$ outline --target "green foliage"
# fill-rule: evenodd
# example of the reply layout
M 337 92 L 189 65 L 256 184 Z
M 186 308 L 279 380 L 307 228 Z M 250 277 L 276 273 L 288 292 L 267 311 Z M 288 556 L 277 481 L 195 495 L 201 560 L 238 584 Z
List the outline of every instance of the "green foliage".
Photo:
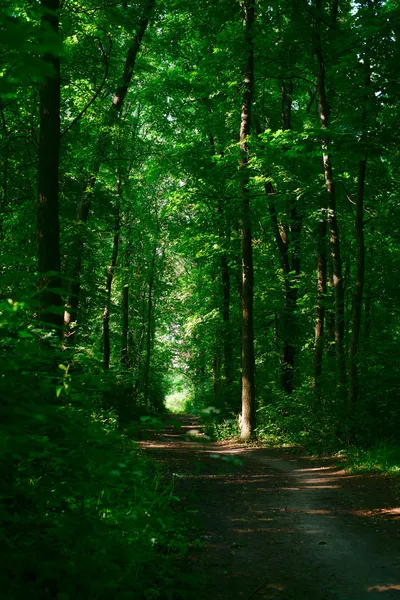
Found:
M 339 453 L 339 457 L 340 463 L 344 458 L 343 466 L 355 473 L 377 473 L 386 474 L 398 477 L 400 476 L 400 447 L 393 444 L 383 443 L 379 443 L 370 448 L 350 447 Z
M 0 356 L 4 368 L 0 379 L 1 415 L 1 471 L 2 475 L 1 510 L 3 548 L 1 584 L 3 597 L 11 600 L 27 597 L 93 599 L 116 597 L 165 598 L 174 580 L 174 570 L 168 557 L 184 553 L 187 547 L 183 525 L 178 523 L 171 505 L 175 497 L 173 487 L 163 479 L 161 471 L 142 454 L 133 440 L 119 429 L 116 411 L 103 409 L 99 390 L 69 373 L 63 354 L 39 339 L 40 332 L 27 328 L 21 308 L 7 303 L 2 306 Z
M 239 134 L 245 52 L 239 3 L 172 0 L 157 2 L 134 66 L 122 111 L 115 117 L 114 96 L 126 80 L 128 52 L 146 1 L 131 4 L 74 0 L 61 3 L 59 36 L 41 29 L 40 2 L 4 0 L 0 7 L 0 226 L 1 290 L 0 355 L 2 517 L 5 523 L 2 590 L 10 600 L 29 597 L 90 599 L 170 596 L 174 573 L 169 557 L 185 551 L 188 542 L 171 509 L 173 491 L 133 442 L 166 408 L 200 414 L 214 440 L 238 435 L 239 426 L 241 370 L 241 199 L 239 183 Z M 316 89 L 315 33 L 317 25 L 312 2 L 273 0 L 266 6 L 256 1 L 255 86 L 249 169 L 255 275 L 254 326 L 256 361 L 257 435 L 266 444 L 303 446 L 315 452 L 336 452 L 347 446 L 350 428 L 356 449 L 349 449 L 348 464 L 366 464 L 390 471 L 398 458 L 390 456 L 400 428 L 398 355 L 400 340 L 397 281 L 400 275 L 399 155 L 398 12 L 395 2 L 340 3 L 337 28 L 329 26 L 328 1 L 320 31 L 326 58 L 326 84 L 332 111 L 331 127 L 322 131 Z M 317 226 L 327 218 L 327 197 L 320 138 L 328 144 L 334 168 L 345 293 L 345 345 L 347 353 L 352 333 L 352 295 L 356 285 L 354 207 L 358 189 L 359 162 L 367 150 L 364 227 L 366 254 L 366 278 L 358 355 L 359 402 L 350 408 L 338 395 L 332 320 L 335 311 L 329 250 L 324 349 L 320 390 L 316 396 L 311 385 L 317 291 Z M 80 310 L 61 342 L 38 326 L 36 199 L 39 128 L 39 90 L 50 70 L 43 57 L 47 51 L 61 57 L 59 205 L 62 299 L 65 304 L 78 296 Z M 289 337 L 295 349 L 293 394 L 282 391 L 283 351 Z M 291 129 L 282 122 L 283 87 L 290 90 Z M 109 312 L 110 364 L 104 366 L 104 314 Z M 362 58 L 368 52 L 371 62 L 371 86 L 366 95 Z M 291 265 L 285 270 L 276 234 L 286 241 Z M 367 106 L 367 137 L 363 139 L 363 106 Z M 296 242 L 295 226 L 301 223 L 301 232 Z M 87 218 L 82 210 L 89 198 Z M 79 292 L 69 289 L 79 281 Z

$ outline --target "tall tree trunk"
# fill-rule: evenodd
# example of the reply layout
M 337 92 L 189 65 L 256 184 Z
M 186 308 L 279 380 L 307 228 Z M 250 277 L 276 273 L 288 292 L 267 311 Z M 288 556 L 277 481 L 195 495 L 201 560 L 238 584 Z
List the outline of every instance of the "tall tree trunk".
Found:
M 291 272 L 285 290 L 286 325 L 287 329 L 284 341 L 284 377 L 283 382 L 286 393 L 291 394 L 294 389 L 294 382 L 296 355 L 296 348 L 298 340 L 298 328 L 296 310 L 297 310 L 298 286 L 300 279 L 300 246 L 302 226 L 302 217 L 297 208 L 296 200 L 292 197 L 290 203 L 290 236 Z
M 60 267 L 59 189 L 60 116 L 60 62 L 59 55 L 46 53 L 43 58 L 51 69 L 51 74 L 47 75 L 44 81 L 40 86 L 40 124 L 39 147 L 37 222 L 38 256 L 40 312 L 41 321 L 48 327 L 54 327 L 61 336 L 62 330 L 62 307 Z M 58 35 L 59 21 L 58 12 L 60 8 L 59 0 L 41 0 L 42 20 L 41 18 L 42 43 L 46 45 L 47 37 L 51 37 L 52 44 Z
M 4 105 L 2 100 L 0 100 L 0 109 L 1 123 L 3 131 L 3 134 L 5 141 L 2 151 L 2 177 L 1 190 L 0 213 L 0 242 L 4 242 L 5 231 L 4 230 L 4 218 L 3 213 L 6 209 L 8 201 L 8 172 L 10 153 L 10 132 L 7 126 L 4 110 Z
M 153 10 L 156 0 L 148 0 L 138 25 L 136 35 L 132 39 L 129 45 L 122 77 L 111 104 L 100 129 L 89 170 L 89 174 L 83 186 L 78 212 L 78 221 L 85 225 L 88 219 L 94 190 L 100 168 L 109 154 L 110 138 L 112 129 L 122 111 L 124 103 L 133 75 L 137 56 Z M 80 227 L 77 235 L 75 252 L 69 276 L 71 282 L 67 307 L 64 317 L 64 324 L 66 328 L 69 343 L 75 343 L 75 330 L 69 331 L 71 325 L 77 321 L 80 297 L 82 263 L 84 250 L 84 237 L 82 233 L 82 227 Z
M 335 321 L 334 298 L 334 286 L 333 275 L 332 262 L 330 259 L 327 263 L 327 304 L 325 312 L 326 328 L 326 333 L 325 337 L 326 339 L 328 352 L 330 353 L 334 352 L 335 334 Z
M 365 317 L 364 322 L 365 326 L 364 333 L 366 342 L 369 342 L 371 334 L 372 315 L 372 311 L 374 296 L 375 294 L 370 281 L 368 288 L 369 288 L 365 296 Z M 374 249 L 372 244 L 368 249 L 369 259 L 370 263 L 373 263 Z M 371 229 L 371 235 L 375 234 L 375 228 L 372 224 Z
M 130 316 L 130 308 L 129 304 L 130 300 L 130 287 L 129 283 L 130 277 L 130 266 L 132 250 L 131 243 L 131 237 L 127 233 L 125 243 L 124 262 L 124 266 L 123 270 L 125 283 L 122 289 L 122 320 L 121 343 L 121 356 L 120 361 L 123 368 L 128 370 L 132 365 L 132 360 L 133 340 L 131 339 L 133 335 L 129 328 Z
M 358 367 L 357 363 L 362 311 L 365 274 L 365 252 L 364 229 L 364 205 L 365 187 L 367 163 L 367 149 L 365 149 L 364 157 L 359 161 L 356 201 L 355 233 L 356 247 L 356 282 L 353 294 L 352 313 L 352 330 L 349 354 L 349 361 L 350 365 L 349 374 L 349 404 L 350 410 L 356 405 L 358 398 Z M 365 73 L 364 92 L 364 105 L 362 111 L 362 138 L 361 142 L 365 145 L 367 141 L 367 108 L 369 89 L 371 82 L 369 57 L 365 55 L 364 62 Z
M 225 247 L 220 260 L 221 292 L 222 290 L 222 307 L 221 307 L 223 326 L 222 337 L 223 335 L 223 359 L 224 391 L 224 402 L 227 407 L 231 407 L 232 397 L 232 357 L 231 336 L 230 313 L 230 272 L 228 254 L 228 250 L 230 242 L 230 227 L 226 220 L 225 202 L 219 197 L 217 205 L 218 220 L 219 222 L 218 231 L 221 247 Z M 211 133 L 209 138 L 212 157 L 216 154 L 214 137 Z M 219 377 L 221 371 L 219 359 L 217 372 Z
M 114 226 L 114 234 L 112 254 L 110 264 L 107 270 L 106 285 L 106 292 L 105 305 L 103 315 L 103 365 L 105 370 L 109 370 L 111 349 L 110 344 L 110 317 L 111 297 L 113 280 L 118 257 L 120 234 L 120 200 L 118 200 L 117 211 Z M 118 180 L 117 185 L 117 193 L 120 194 L 120 183 Z
M 296 201 L 291 195 L 290 206 L 290 225 L 285 229 L 290 231 L 290 243 L 286 233 L 282 240 L 281 249 L 285 245 L 285 256 L 282 256 L 282 263 L 289 269 L 285 274 L 285 297 L 283 335 L 284 346 L 283 353 L 283 363 L 282 384 L 286 393 L 291 394 L 294 389 L 294 379 L 297 337 L 297 323 L 296 314 L 298 293 L 297 288 L 300 272 L 300 244 L 302 224 L 302 218 L 297 209 Z M 291 125 L 293 86 L 293 81 L 289 79 L 289 84 L 283 79 L 282 84 L 282 130 L 291 130 Z
M 240 135 L 240 196 L 242 200 L 241 238 L 242 258 L 242 291 L 241 295 L 242 319 L 242 414 L 241 439 L 248 440 L 253 437 L 255 428 L 255 367 L 254 344 L 253 305 L 254 288 L 252 233 L 252 223 L 250 199 L 248 187 L 250 178 L 249 171 L 248 140 L 251 130 L 251 116 L 254 91 L 254 67 L 253 28 L 255 16 L 254 0 L 244 0 L 245 50 L 247 55 L 244 73 L 244 88 L 242 104 Z
M 321 214 L 317 230 L 317 238 L 318 242 L 317 254 L 317 301 L 315 317 L 315 333 L 313 363 L 313 379 L 312 384 L 316 394 L 314 401 L 314 410 L 319 402 L 320 383 L 322 372 L 322 366 L 324 345 L 325 321 L 325 307 L 327 288 L 327 271 L 326 248 L 326 240 L 327 228 L 325 214 Z
M 296 201 L 291 198 L 290 203 L 290 214 L 289 225 L 280 223 L 273 199 L 274 190 L 271 182 L 267 182 L 265 186 L 272 226 L 277 247 L 279 251 L 284 279 L 284 306 L 282 316 L 283 328 L 283 357 L 281 362 L 282 368 L 281 376 L 282 386 L 286 393 L 291 394 L 294 388 L 294 380 L 296 349 L 297 327 L 296 311 L 297 305 L 297 285 L 300 272 L 300 244 L 302 225 L 302 218 L 297 209 Z M 288 84 L 285 78 L 282 82 L 281 94 L 282 108 L 282 130 L 291 130 L 291 114 L 293 90 L 293 83 L 290 79 Z M 258 132 L 262 133 L 259 125 Z
M 144 275 L 141 282 L 141 298 L 140 296 L 141 312 L 140 327 L 136 337 L 137 338 L 136 357 L 136 363 L 137 375 L 134 389 L 136 394 L 139 389 L 140 385 L 143 380 L 142 377 L 142 355 L 145 336 L 146 328 L 146 281 Z M 139 236 L 139 243 L 141 247 L 141 256 L 138 265 L 137 274 L 139 281 L 142 274 L 142 262 L 144 259 L 144 245 L 142 233 L 140 231 Z
M 217 353 L 218 351 L 218 347 L 215 349 L 215 353 L 213 357 L 213 400 L 214 406 L 219 410 L 221 404 L 220 399 L 220 359 Z
M 121 357 L 121 364 L 123 368 L 127 369 L 129 365 L 128 342 L 129 320 L 129 284 L 124 284 L 122 291 L 122 330 Z
M 230 318 L 230 290 L 231 286 L 230 277 L 230 273 L 228 257 L 225 252 L 221 258 L 221 271 L 222 293 L 222 299 L 223 303 L 222 310 L 224 335 L 223 350 L 223 371 L 225 383 L 225 395 L 226 404 L 231 408 L 231 403 L 232 385 L 233 381 L 232 372 L 232 344 Z M 227 233 L 227 238 L 229 241 L 229 233 Z
M 143 388 L 145 401 L 147 404 L 149 397 L 149 388 L 152 342 L 153 320 L 153 292 L 155 277 L 155 268 L 156 260 L 157 246 L 156 244 L 153 251 L 150 275 L 148 287 L 147 312 L 146 337 L 146 355 L 144 367 Z
M 337 382 L 340 395 L 344 393 L 346 381 L 346 368 L 344 338 L 344 290 L 342 270 L 341 249 L 336 203 L 336 189 L 329 147 L 329 138 L 324 136 L 322 140 L 323 160 L 326 187 L 328 194 L 328 215 L 329 237 L 332 259 L 335 306 L 335 343 L 337 370 Z M 323 11 L 322 6 L 322 0 L 316 0 L 317 22 L 317 30 L 315 38 L 315 50 L 318 66 L 318 94 L 320 109 L 320 118 L 322 130 L 328 131 L 330 124 L 331 110 L 327 95 L 325 79 L 326 75 L 325 60 L 322 44 L 321 25 Z

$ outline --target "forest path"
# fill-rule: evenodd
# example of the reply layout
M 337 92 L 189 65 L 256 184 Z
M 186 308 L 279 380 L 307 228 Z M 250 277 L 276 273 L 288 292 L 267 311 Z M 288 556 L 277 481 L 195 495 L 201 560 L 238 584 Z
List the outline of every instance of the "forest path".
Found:
M 212 600 L 230 599 L 262 600 L 350 600 L 383 598 L 389 600 L 400 597 L 400 492 L 398 483 L 379 476 L 352 475 L 338 469 L 331 461 L 300 459 L 284 452 L 246 445 L 235 442 L 209 443 L 202 441 L 202 435 L 188 438 L 189 430 L 200 429 L 194 417 L 176 416 L 167 417 L 165 429 L 153 433 L 140 445 L 156 460 L 164 463 L 177 480 L 177 492 L 186 508 L 192 511 L 201 532 L 202 548 L 192 550 L 186 562 L 187 590 L 176 596 L 183 599 Z

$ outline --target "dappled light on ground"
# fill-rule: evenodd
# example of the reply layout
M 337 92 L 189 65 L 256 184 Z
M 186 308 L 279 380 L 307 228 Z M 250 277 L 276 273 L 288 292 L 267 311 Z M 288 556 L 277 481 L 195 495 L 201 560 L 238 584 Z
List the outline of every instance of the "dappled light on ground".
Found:
M 201 584 L 191 598 L 198 600 L 219 600 L 245 598 L 280 600 L 357 600 L 384 593 L 386 598 L 398 597 L 399 587 L 386 582 L 395 581 L 399 574 L 396 560 L 400 535 L 399 490 L 384 478 L 349 474 L 329 461 L 304 459 L 280 452 L 237 442 L 209 443 L 197 419 L 181 416 L 163 430 L 142 443 L 143 447 L 168 468 L 177 486 L 176 494 L 182 498 L 182 509 L 194 510 L 200 527 L 203 548 L 190 556 L 187 565 L 190 573 L 200 578 Z
M 400 591 L 400 584 L 391 584 L 387 585 L 380 585 L 374 586 L 367 588 L 367 591 L 370 592 L 376 591 L 379 592 L 386 592 L 392 590 Z

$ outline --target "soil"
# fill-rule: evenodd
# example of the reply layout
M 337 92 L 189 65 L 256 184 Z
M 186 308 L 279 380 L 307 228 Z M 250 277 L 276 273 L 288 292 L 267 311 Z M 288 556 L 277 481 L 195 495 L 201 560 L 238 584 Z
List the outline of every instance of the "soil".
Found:
M 292 600 L 347 600 L 400 599 L 400 490 L 398 481 L 376 475 L 371 476 L 352 474 L 339 469 L 332 460 L 301 458 L 284 451 L 273 450 L 232 441 L 217 443 L 208 443 L 195 418 L 188 416 L 175 416 L 167 419 L 168 423 L 162 431 L 152 433 L 141 445 L 152 457 L 165 464 L 168 473 L 177 483 L 176 494 L 180 497 L 182 514 L 194 528 L 193 536 L 200 539 L 201 546 L 192 548 L 182 567 L 181 589 L 176 598 L 201 600 Z

